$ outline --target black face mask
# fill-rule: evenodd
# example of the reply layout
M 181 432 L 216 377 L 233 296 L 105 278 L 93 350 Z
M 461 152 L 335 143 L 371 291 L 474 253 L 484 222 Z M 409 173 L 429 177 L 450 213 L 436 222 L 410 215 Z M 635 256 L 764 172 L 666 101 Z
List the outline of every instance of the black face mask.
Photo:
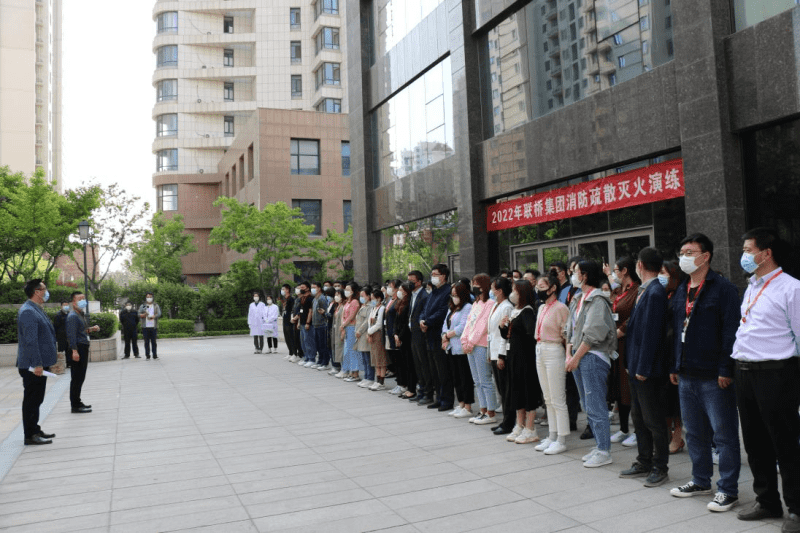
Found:
M 477 286 L 476 286 L 472 288 L 472 293 L 475 297 L 479 297 L 482 293 L 481 288 Z
M 548 294 L 548 290 L 537 290 L 537 294 L 538 298 L 542 301 L 546 301 L 549 298 L 550 294 Z

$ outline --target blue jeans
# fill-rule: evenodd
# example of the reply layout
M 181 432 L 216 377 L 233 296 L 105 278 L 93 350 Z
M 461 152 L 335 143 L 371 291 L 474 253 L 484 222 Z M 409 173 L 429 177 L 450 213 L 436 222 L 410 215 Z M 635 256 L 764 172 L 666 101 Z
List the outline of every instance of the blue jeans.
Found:
M 328 338 L 328 331 L 327 326 L 314 327 L 315 345 L 319 353 L 319 359 L 318 363 L 323 366 L 327 366 L 330 361 L 330 353 L 327 342 Z
M 587 353 L 581 360 L 577 369 L 573 373 L 581 400 L 586 409 L 588 422 L 593 432 L 599 451 L 610 451 L 610 425 L 606 401 L 607 391 L 607 381 L 611 366 L 594 353 Z
M 720 478 L 717 484 L 718 491 L 730 496 L 738 497 L 738 485 L 741 463 L 739 433 L 739 423 L 734 384 L 725 389 L 719 387 L 717 379 L 702 379 L 681 375 L 679 379 L 679 395 L 682 419 L 686 433 L 687 447 L 692 463 L 693 482 L 700 487 L 710 488 L 713 474 L 712 451 L 712 439 L 719 453 L 719 472 Z
M 356 340 L 355 335 L 355 327 L 352 325 L 348 325 L 345 329 L 346 336 L 345 339 L 342 366 L 342 371 L 347 372 L 355 372 L 359 371 L 359 364 L 361 360 L 360 354 L 355 349 Z
M 364 370 L 364 379 L 368 381 L 375 381 L 375 368 L 370 365 L 370 352 L 358 352 L 361 357 L 361 365 Z
M 315 337 L 313 329 L 306 330 L 305 326 L 301 326 L 300 331 L 304 355 L 304 360 L 312 362 L 316 361 L 316 346 Z
M 495 411 L 496 407 L 496 395 L 492 378 L 491 366 L 487 360 L 487 348 L 480 346 L 474 346 L 472 353 L 467 355 L 471 373 L 477 392 L 479 407 L 485 408 L 489 411 Z

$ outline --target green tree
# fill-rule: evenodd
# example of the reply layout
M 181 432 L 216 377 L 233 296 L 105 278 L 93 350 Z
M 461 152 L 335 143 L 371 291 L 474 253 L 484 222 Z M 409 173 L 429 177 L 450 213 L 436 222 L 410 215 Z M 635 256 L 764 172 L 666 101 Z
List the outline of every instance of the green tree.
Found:
M 144 231 L 141 242 L 131 245 L 132 257 L 129 263 L 129 268 L 141 276 L 145 280 L 156 279 L 162 283 L 180 283 L 182 267 L 180 258 L 188 254 L 197 251 L 197 247 L 193 244 L 193 236 L 184 232 L 185 228 L 182 215 L 177 214 L 170 218 L 165 217 L 162 212 L 156 212 L 152 218 L 151 229 Z
M 62 195 L 55 190 L 52 184 L 46 181 L 42 169 L 38 169 L 28 181 L 22 173 L 11 174 L 8 167 L 0 167 L 0 226 L 3 230 L 0 238 L 0 276 L 13 280 L 31 279 L 36 273 L 48 282 L 59 257 L 69 254 L 81 245 L 75 241 L 79 221 L 86 219 L 99 204 L 99 188 L 89 188 L 79 191 L 68 191 Z
M 344 280 L 349 280 L 353 278 L 352 260 L 353 246 L 353 228 L 352 224 L 345 233 L 340 233 L 334 230 L 328 229 L 324 238 L 314 243 L 315 259 L 319 261 L 322 266 L 322 277 L 327 278 L 329 269 L 334 271 L 337 279 Z
M 250 261 L 257 268 L 260 287 L 267 294 L 275 294 L 275 290 L 281 282 L 281 275 L 292 275 L 300 272 L 293 263 L 294 258 L 312 254 L 309 236 L 314 226 L 305 224 L 299 208 L 291 209 L 283 201 L 265 205 L 262 210 L 250 205 L 244 204 L 233 198 L 221 197 L 216 200 L 214 206 L 223 207 L 220 225 L 212 229 L 208 243 L 225 245 L 241 254 L 252 254 Z
M 127 194 L 116 182 L 105 189 L 101 189 L 100 204 L 92 213 L 89 220 L 91 228 L 87 251 L 91 258 L 88 274 L 83 271 L 83 262 L 76 260 L 73 253 L 72 258 L 83 275 L 87 277 L 89 286 L 93 292 L 97 290 L 109 274 L 112 264 L 123 256 L 141 237 L 145 230 L 143 223 L 146 215 L 150 209 L 149 203 L 140 203 L 140 197 Z M 98 186 L 90 186 L 78 190 L 98 189 Z

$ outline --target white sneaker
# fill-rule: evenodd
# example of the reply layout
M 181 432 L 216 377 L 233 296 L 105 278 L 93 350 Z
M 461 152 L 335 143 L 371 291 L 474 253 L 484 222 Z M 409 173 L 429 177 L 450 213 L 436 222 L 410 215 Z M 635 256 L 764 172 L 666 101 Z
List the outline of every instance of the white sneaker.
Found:
M 546 438 L 539 444 L 533 448 L 537 451 L 538 451 L 542 452 L 548 448 L 553 441 L 548 437 L 549 438 Z
M 303 359 L 298 358 L 298 366 L 305 366 L 307 363 L 308 362 Z
M 612 443 L 619 443 L 625 440 L 629 437 L 629 433 L 625 433 L 621 431 L 617 431 L 616 433 L 611 436 L 610 441 Z
M 367 380 L 363 380 L 358 386 L 361 388 L 368 388 L 375 382 Z
M 409 390 L 405 387 L 401 386 L 397 394 L 400 395 L 401 395 L 408 391 Z
M 464 418 L 473 417 L 473 413 L 472 411 L 465 408 L 461 408 L 461 411 L 453 416 L 456 418 L 460 419 Z
M 583 456 L 581 460 L 585 462 L 591 458 L 594 454 L 598 452 L 598 449 L 595 447 L 590 450 L 590 452 Z
M 539 437 L 536 435 L 535 430 L 530 430 L 525 428 L 519 436 L 515 439 L 515 443 L 520 444 L 534 443 L 539 441 Z
M 589 468 L 594 468 L 610 464 L 613 462 L 610 452 L 597 450 L 588 460 L 584 462 L 583 466 Z
M 316 366 L 316 362 L 315 364 L 313 361 L 309 361 L 303 365 L 306 368 L 311 368 Z
M 292 356 L 288 354 L 282 359 L 286 360 L 290 360 L 293 356 Z
M 482 417 L 487 416 L 489 416 L 484 413 L 480 412 L 478 414 L 468 420 L 469 423 L 475 423 L 476 421 L 481 419 Z
M 334 376 L 340 371 L 335 368 L 334 366 L 333 369 L 332 367 L 328 373 L 328 374 Z
M 460 413 L 462 409 L 460 406 L 456 406 L 454 409 L 447 413 L 448 416 L 454 416 L 459 413 Z
M 370 390 L 375 391 L 387 390 L 385 384 L 382 384 L 378 382 L 375 382 L 370 388 Z
M 496 422 L 496 418 L 487 414 L 485 414 L 482 418 L 478 419 L 473 423 L 476 425 L 485 425 L 492 424 Z
M 296 363 L 298 360 L 297 356 L 295 355 L 291 355 L 288 359 L 288 361 L 292 363 Z
M 552 442 L 548 448 L 543 451 L 544 455 L 554 455 L 562 453 L 566 451 L 567 449 L 566 445 L 556 440 Z
M 509 435 L 507 435 L 506 440 L 510 442 L 515 442 L 516 438 L 521 434 L 524 429 L 523 426 L 516 424 Z
M 318 365 L 316 370 L 323 371 L 329 370 L 329 365 Z
M 624 440 L 623 440 L 621 444 L 626 447 L 633 447 L 637 445 L 637 438 L 635 433 L 633 433 Z
M 345 375 L 346 374 L 342 371 L 337 372 L 339 373 L 334 374 L 334 378 L 335 377 L 339 379 L 342 379 Z
M 619 423 L 618 417 L 616 413 L 612 410 L 608 412 L 609 420 L 609 424 L 611 425 L 615 425 Z
M 400 385 L 396 386 L 388 392 L 390 393 L 388 394 L 394 394 L 396 395 L 400 393 Z

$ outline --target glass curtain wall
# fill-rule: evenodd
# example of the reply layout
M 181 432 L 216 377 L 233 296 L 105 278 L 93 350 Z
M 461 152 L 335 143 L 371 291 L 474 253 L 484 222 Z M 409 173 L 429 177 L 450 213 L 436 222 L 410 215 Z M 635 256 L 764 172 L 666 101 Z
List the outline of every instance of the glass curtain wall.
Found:
M 390 50 L 440 4 L 445 0 L 377 0 L 371 12 L 374 18 L 373 23 L 375 29 L 374 36 L 373 58 L 383 56 Z

